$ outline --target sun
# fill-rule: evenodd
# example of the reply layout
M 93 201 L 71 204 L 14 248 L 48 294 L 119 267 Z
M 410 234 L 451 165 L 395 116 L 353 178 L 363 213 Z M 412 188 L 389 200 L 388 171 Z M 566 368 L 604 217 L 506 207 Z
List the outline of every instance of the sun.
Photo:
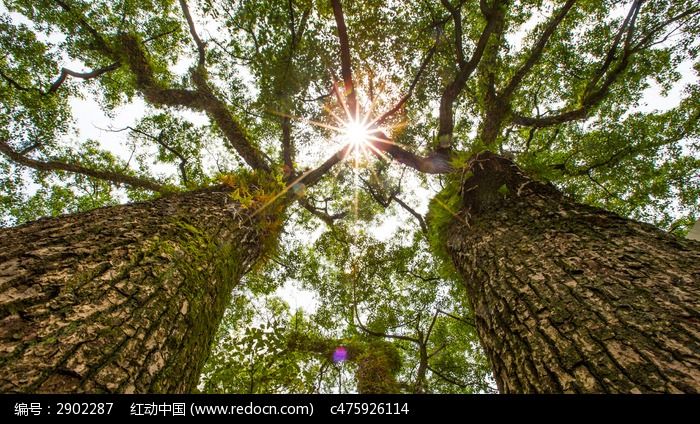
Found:
M 346 122 L 343 128 L 343 138 L 355 148 L 360 148 L 364 146 L 369 142 L 371 135 L 370 129 L 367 125 L 360 121 L 349 120 L 351 121 Z

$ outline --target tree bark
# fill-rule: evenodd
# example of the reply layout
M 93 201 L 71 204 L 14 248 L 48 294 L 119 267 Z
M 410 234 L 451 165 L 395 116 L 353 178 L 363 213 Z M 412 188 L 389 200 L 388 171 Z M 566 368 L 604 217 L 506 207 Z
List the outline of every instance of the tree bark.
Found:
M 229 188 L 219 187 L 133 204 L 102 208 L 85 213 L 40 220 L 18 227 L 0 230 L 0 392 L 188 392 L 193 390 L 233 288 L 261 254 L 265 232 L 259 222 L 252 221 L 228 194 Z
M 573 202 L 550 185 L 529 179 L 513 162 L 485 151 L 470 160 L 461 185 L 463 206 L 446 239 L 446 246 L 458 271 L 462 275 L 474 312 L 478 333 L 492 365 L 499 390 L 504 393 L 579 392 L 700 392 L 700 243 L 675 237 L 652 226 Z

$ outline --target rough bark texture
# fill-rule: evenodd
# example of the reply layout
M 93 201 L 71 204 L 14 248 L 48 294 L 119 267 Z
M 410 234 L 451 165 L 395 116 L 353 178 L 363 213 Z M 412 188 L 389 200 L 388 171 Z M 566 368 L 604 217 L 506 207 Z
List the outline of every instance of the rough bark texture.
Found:
M 462 185 L 463 209 L 447 240 L 447 247 L 458 270 L 462 274 L 473 308 L 479 336 L 493 366 L 495 377 L 501 392 L 700 392 L 700 243 L 674 237 L 650 225 L 623 218 L 608 212 L 578 204 L 564 197 L 554 187 L 530 180 L 509 160 L 485 152 L 472 159 Z
M 238 205 L 229 198 L 227 188 L 217 188 L 128 205 L 103 208 L 85 213 L 35 221 L 19 227 L 0 230 L 0 392 L 188 392 L 194 388 L 232 289 L 259 256 L 263 230 L 242 213 Z

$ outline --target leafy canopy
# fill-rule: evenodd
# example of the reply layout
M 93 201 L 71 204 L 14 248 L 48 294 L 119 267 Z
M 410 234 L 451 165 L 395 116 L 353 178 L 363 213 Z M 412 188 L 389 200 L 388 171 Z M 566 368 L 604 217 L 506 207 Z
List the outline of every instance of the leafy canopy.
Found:
M 565 0 L 399 1 L 381 0 L 247 0 L 155 1 L 1 0 L 0 9 L 0 218 L 4 226 L 221 183 L 239 186 L 235 198 L 246 206 L 282 197 L 289 203 L 282 242 L 270 261 L 239 286 L 200 384 L 207 391 L 282 392 L 375 390 L 456 392 L 489 391 L 488 367 L 478 345 L 464 292 L 435 248 L 459 202 L 454 189 L 455 172 L 472 154 L 488 149 L 510 157 L 530 173 L 553 183 L 576 200 L 650 222 L 682 235 L 698 217 L 699 208 L 700 8 L 695 0 Z M 383 367 L 384 385 L 371 388 L 361 379 L 371 367 Z M 305 307 L 294 311 L 288 304 L 290 292 L 306 295 Z M 367 131 L 360 141 L 343 128 L 350 121 Z M 334 363 L 332 353 L 340 346 L 350 350 L 348 361 Z M 430 222 L 424 218 L 431 197 Z

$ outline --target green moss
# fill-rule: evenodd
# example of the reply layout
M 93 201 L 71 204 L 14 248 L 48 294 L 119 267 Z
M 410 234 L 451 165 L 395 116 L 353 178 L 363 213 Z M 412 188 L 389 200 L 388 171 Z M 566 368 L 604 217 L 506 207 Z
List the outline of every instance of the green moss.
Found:
M 381 340 L 372 340 L 364 346 L 363 350 L 354 360 L 358 367 L 356 375 L 358 390 L 361 393 L 396 393 L 400 392 L 400 386 L 396 379 L 396 375 L 401 368 L 401 358 L 395 346 L 391 343 Z
M 447 182 L 444 189 L 435 196 L 430 202 L 427 216 L 428 232 L 428 239 L 432 252 L 441 263 L 441 269 L 444 268 L 450 274 L 454 272 L 450 255 L 446 247 L 446 238 L 457 219 L 462 206 L 462 200 L 460 194 L 460 179 L 456 174 L 447 176 Z

